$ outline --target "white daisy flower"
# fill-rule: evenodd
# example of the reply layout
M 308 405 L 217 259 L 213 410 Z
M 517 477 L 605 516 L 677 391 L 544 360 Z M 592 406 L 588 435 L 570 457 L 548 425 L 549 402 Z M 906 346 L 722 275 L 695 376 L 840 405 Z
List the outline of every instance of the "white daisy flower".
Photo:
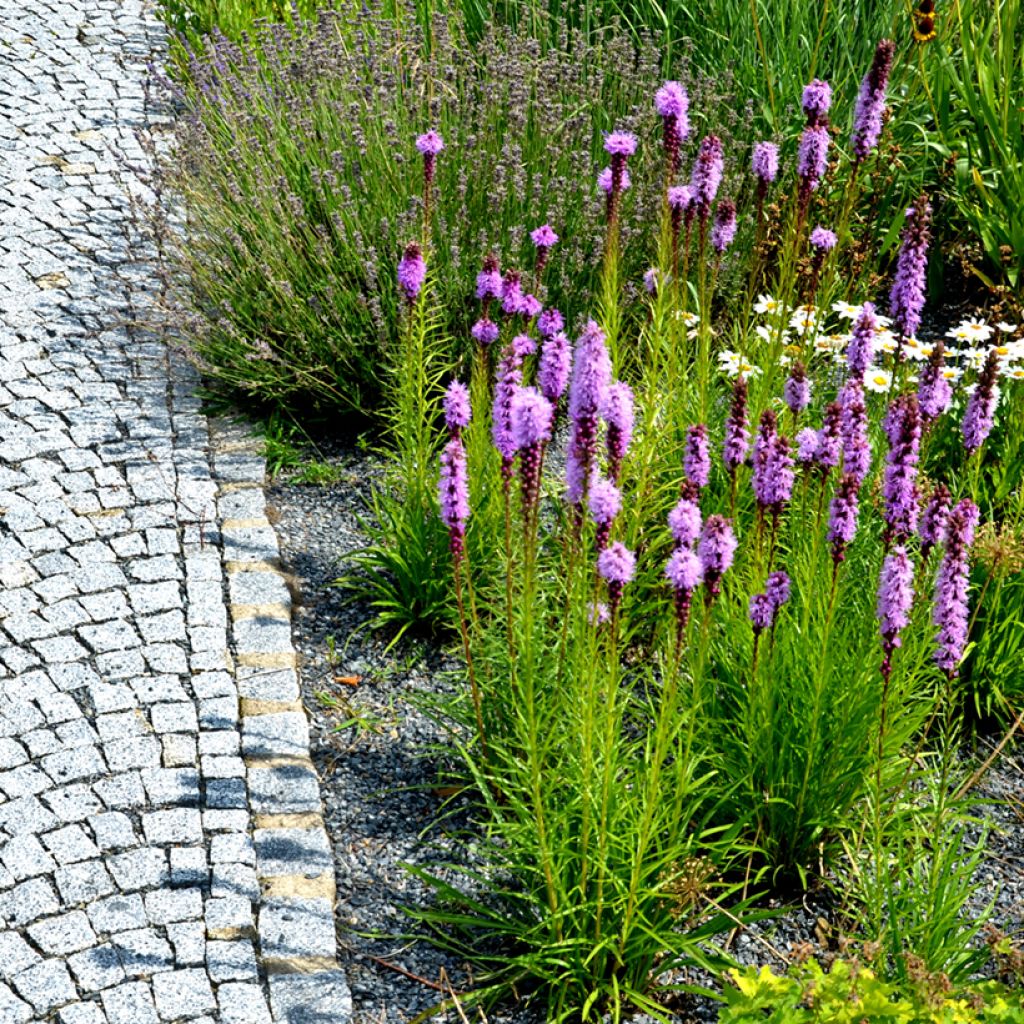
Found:
M 920 342 L 916 337 L 909 337 L 904 339 L 904 351 L 908 358 L 917 361 L 926 361 L 932 354 L 934 346 Z
M 963 360 L 966 367 L 974 369 L 979 369 L 984 365 L 988 354 L 987 349 L 975 348 L 965 348 L 961 354 Z
M 961 368 L 947 365 L 943 365 L 941 372 L 943 378 L 952 382 L 955 382 L 961 379 L 963 372 Z
M 755 327 L 755 333 L 763 342 L 772 344 L 778 341 L 784 344 L 788 343 L 789 337 L 789 331 L 783 328 L 781 333 L 777 327 L 766 325 L 759 325 Z
M 700 321 L 699 315 L 691 311 L 675 310 L 674 315 L 675 319 L 683 322 L 684 327 L 691 328 L 697 325 Z
M 754 311 L 759 314 L 772 316 L 785 313 L 785 305 L 768 294 L 760 294 L 757 299 L 754 306 Z
M 896 352 L 898 345 L 896 336 L 891 331 L 885 330 L 881 330 L 875 334 L 872 340 L 872 348 L 875 353 L 884 353 L 891 354 Z
M 852 304 L 844 301 L 838 301 L 833 303 L 832 310 L 837 313 L 840 317 L 852 321 L 858 319 L 864 306 Z
M 865 373 L 864 380 L 864 385 L 866 389 L 876 393 L 886 393 L 891 389 L 892 383 L 892 374 L 888 371 L 882 368 L 876 367 L 872 367 Z
M 1018 365 L 1005 365 L 1002 370 L 1002 375 L 1007 378 L 1017 380 L 1024 380 L 1024 365 L 1016 364 Z
M 719 369 L 726 374 L 733 377 L 737 375 L 742 359 L 739 354 L 730 350 L 724 350 L 719 353 L 717 358 L 719 365 Z
M 984 321 L 977 318 L 971 318 L 961 322 L 957 329 L 963 332 L 964 340 L 977 343 L 977 342 L 989 340 L 993 333 L 993 328 Z
M 998 330 L 1005 333 L 1014 333 L 1017 329 L 1016 325 L 1011 324 L 1005 321 L 1001 321 L 996 324 Z

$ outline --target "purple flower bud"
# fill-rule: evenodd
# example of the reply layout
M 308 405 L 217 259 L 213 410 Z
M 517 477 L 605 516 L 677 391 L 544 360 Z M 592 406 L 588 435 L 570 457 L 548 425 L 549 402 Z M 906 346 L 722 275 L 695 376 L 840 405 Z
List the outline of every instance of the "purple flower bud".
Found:
M 631 440 L 634 426 L 634 402 L 632 389 L 624 382 L 616 382 L 609 385 L 605 392 L 600 412 L 608 426 L 607 442 L 609 465 L 609 475 L 613 481 L 617 481 L 621 464 Z
M 594 321 L 590 321 L 578 341 L 574 355 L 569 400 L 569 414 L 572 421 L 569 452 L 576 465 L 569 465 L 570 473 L 581 472 L 582 478 L 570 478 L 570 501 L 577 502 L 575 482 L 581 486 L 592 466 L 597 442 L 598 414 L 603 406 L 607 390 L 611 382 L 611 363 L 606 346 L 604 333 Z
M 949 513 L 946 529 L 946 549 L 936 580 L 933 621 L 937 628 L 935 662 L 952 677 L 957 672 L 965 651 L 969 633 L 969 553 L 979 516 L 977 505 L 965 498 Z
M 837 565 L 844 560 L 847 547 L 853 540 L 856 534 L 859 506 L 859 494 L 860 482 L 854 475 L 847 473 L 842 476 L 831 501 L 827 541 L 831 544 L 834 562 Z
M 724 169 L 724 158 L 721 140 L 711 133 L 702 140 L 692 171 L 690 185 L 693 195 L 692 211 L 703 220 L 707 220 L 722 180 Z
M 861 382 L 868 369 L 874 362 L 873 340 L 877 332 L 878 324 L 874 305 L 866 301 L 854 325 L 847 353 L 847 363 L 851 376 Z
M 714 222 L 711 233 L 711 242 L 714 249 L 721 255 L 732 242 L 735 236 L 737 228 L 736 209 L 735 203 L 731 200 L 726 199 L 719 202 L 715 212 Z
M 802 100 L 802 106 L 810 125 L 817 125 L 825 122 L 832 100 L 831 86 L 823 80 L 815 79 L 804 88 Z
M 730 412 L 725 424 L 725 436 L 723 446 L 723 461 L 730 474 L 734 474 L 736 469 L 746 460 L 750 446 L 750 441 L 747 414 L 747 385 L 743 377 L 738 377 L 734 384 Z
M 540 314 L 543 308 L 542 303 L 533 294 L 523 294 L 519 306 L 519 313 L 524 316 L 527 320 L 532 320 Z
M 707 486 L 710 476 L 711 467 L 707 427 L 703 424 L 698 424 L 691 427 L 687 432 L 684 456 L 684 471 L 688 479 L 698 487 L 703 487 Z
M 769 574 L 766 580 L 765 592 L 777 611 L 789 601 L 791 592 L 791 580 L 785 571 L 778 570 Z
M 564 327 L 564 320 L 559 310 L 555 308 L 549 308 L 542 311 L 537 319 L 537 327 L 538 331 L 543 338 L 551 338 L 560 333 Z
M 895 275 L 890 293 L 890 314 L 899 333 L 904 337 L 913 336 L 919 328 L 925 299 L 925 282 L 930 231 L 931 207 L 926 196 L 922 195 L 914 206 L 907 210 Z
M 776 180 L 779 164 L 779 150 L 777 144 L 770 142 L 759 142 L 754 145 L 752 155 L 752 171 L 759 181 L 759 185 L 766 186 Z
M 784 401 L 795 416 L 810 405 L 811 391 L 811 385 L 806 375 L 806 369 L 803 363 L 798 360 L 793 363 L 790 374 L 784 385 Z
M 668 518 L 669 529 L 677 545 L 684 547 L 692 547 L 700 536 L 702 525 L 702 518 L 699 506 L 695 501 L 688 497 L 683 497 L 669 513 Z
M 471 409 L 469 392 L 465 385 L 457 380 L 452 380 L 447 388 L 444 400 L 444 413 L 448 430 L 455 436 L 470 423 L 471 416 Z
M 522 383 L 522 370 L 523 360 L 533 343 L 526 335 L 515 337 L 502 354 L 496 373 L 492 417 L 492 441 L 502 457 L 502 475 L 506 486 L 512 481 L 512 463 L 518 447 L 512 428 L 512 405 Z
M 771 512 L 776 516 L 780 514 L 785 504 L 790 499 L 794 480 L 793 462 L 787 438 L 777 433 L 777 423 L 775 413 L 769 409 L 762 414 L 753 455 L 752 485 L 759 508 L 763 512 Z
M 461 559 L 464 549 L 465 526 L 470 514 L 468 491 L 468 480 L 465 451 L 461 439 L 454 437 L 449 440 L 441 455 L 438 491 L 441 520 L 449 531 L 449 544 L 452 555 L 456 561 Z
M 887 555 L 881 571 L 878 591 L 876 612 L 883 644 L 884 658 L 882 668 L 883 676 L 887 679 L 891 671 L 891 658 L 893 650 L 901 645 L 900 632 L 908 623 L 913 600 L 914 567 L 904 547 L 897 546 Z
M 499 337 L 500 327 L 488 318 L 482 318 L 475 323 L 471 329 L 471 335 L 478 342 L 483 345 L 490 345 Z
M 521 283 L 521 274 L 515 270 L 510 270 L 505 273 L 502 285 L 502 308 L 504 313 L 508 315 L 515 315 L 523 312 L 523 295 Z
M 705 583 L 707 587 L 707 600 L 709 605 L 719 593 L 722 575 L 731 567 L 738 544 L 730 520 L 720 515 L 712 515 L 705 521 L 697 550 L 703 569 Z
M 689 101 L 686 91 L 678 82 L 668 81 L 657 91 L 655 98 L 655 108 L 663 120 L 663 146 L 666 157 L 667 171 L 669 179 L 675 176 L 679 166 L 681 142 L 689 135 L 688 107 Z
M 426 267 L 420 247 L 416 242 L 410 242 L 406 247 L 399 263 L 397 274 L 398 284 L 408 303 L 412 305 L 420 292 L 426 277 Z
M 920 518 L 919 531 L 922 559 L 926 559 L 932 548 L 944 542 L 946 538 L 946 529 L 951 507 L 951 494 L 946 484 L 938 483 L 934 489 Z
M 856 165 L 862 163 L 877 145 L 881 133 L 885 108 L 886 92 L 894 56 L 895 46 L 892 40 L 883 39 L 878 44 L 870 70 L 862 81 L 855 108 L 851 144 Z
M 837 236 L 834 232 L 819 225 L 811 232 L 809 240 L 812 247 L 823 252 L 828 252 L 836 246 L 838 240 Z
M 538 382 L 545 398 L 556 404 L 564 392 L 569 379 L 572 358 L 571 345 L 567 336 L 562 331 L 552 335 L 543 343 L 538 370 Z
M 998 373 L 998 360 L 996 349 L 992 348 L 980 373 L 973 394 L 969 397 L 962 424 L 962 431 L 966 452 L 971 455 L 980 448 L 992 430 L 999 396 L 997 381 Z
M 800 430 L 796 436 L 797 451 L 796 458 L 799 463 L 807 465 L 815 461 L 818 453 L 818 431 L 812 428 L 808 427 Z
M 779 571 L 769 575 L 764 592 L 752 596 L 749 605 L 749 616 L 755 632 L 759 633 L 774 627 L 779 610 L 790 598 L 790 580 L 785 572 Z

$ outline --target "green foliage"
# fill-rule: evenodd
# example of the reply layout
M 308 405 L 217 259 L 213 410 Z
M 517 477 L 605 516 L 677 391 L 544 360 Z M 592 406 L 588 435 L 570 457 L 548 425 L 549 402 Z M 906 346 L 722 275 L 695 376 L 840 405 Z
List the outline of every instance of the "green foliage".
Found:
M 912 983 L 896 984 L 886 981 L 856 960 L 836 959 L 827 971 L 813 958 L 778 977 L 770 967 L 734 969 L 729 972 L 733 983 L 724 989 L 725 1006 L 719 1018 L 720 1024 L 752 1024 L 769 1021 L 773 1024 L 857 1024 L 870 1020 L 871 1024 L 1015 1024 L 1024 1020 L 1024 1004 L 1021 994 L 989 980 L 951 989 L 941 976 L 920 973 Z

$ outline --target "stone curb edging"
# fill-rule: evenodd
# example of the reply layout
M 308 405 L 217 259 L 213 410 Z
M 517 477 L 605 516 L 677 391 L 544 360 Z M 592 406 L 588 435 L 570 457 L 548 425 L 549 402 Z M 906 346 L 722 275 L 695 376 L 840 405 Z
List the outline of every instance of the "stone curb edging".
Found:
M 281 566 L 277 536 L 266 514 L 265 484 L 266 466 L 259 442 L 243 427 L 211 418 L 210 433 L 228 603 L 233 639 L 233 669 L 239 697 L 241 750 L 246 772 L 260 897 L 257 930 L 258 956 L 270 990 L 271 1013 L 276 1024 L 344 1023 L 352 1017 L 352 1000 L 344 973 L 338 966 L 335 927 L 335 888 L 333 856 L 322 813 L 319 780 L 310 757 L 309 727 L 300 696 L 297 656 L 291 640 L 291 597 Z

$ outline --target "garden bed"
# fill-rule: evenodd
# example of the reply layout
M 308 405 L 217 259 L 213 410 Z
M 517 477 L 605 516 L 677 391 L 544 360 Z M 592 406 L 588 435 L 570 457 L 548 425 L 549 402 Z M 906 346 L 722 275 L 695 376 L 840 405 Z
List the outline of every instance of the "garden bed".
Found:
M 389 637 L 369 630 L 370 608 L 331 584 L 348 569 L 347 556 L 366 541 L 359 524 L 372 482 L 381 476 L 379 458 L 327 441 L 317 454 L 335 481 L 321 486 L 292 482 L 282 473 L 267 492 L 287 569 L 293 575 L 296 600 L 292 638 L 301 655 L 303 699 L 311 720 L 312 754 L 320 778 L 327 825 L 334 847 L 338 894 L 337 921 L 343 962 L 353 993 L 356 1024 L 389 1024 L 410 1021 L 445 997 L 449 984 L 459 993 L 473 984 L 466 964 L 426 942 L 402 938 L 416 927 L 401 909 L 431 900 L 429 891 L 408 873 L 403 863 L 429 864 L 466 855 L 452 833 L 468 824 L 465 816 L 439 820 L 447 805 L 438 785 L 444 755 L 429 752 L 446 737 L 416 706 L 417 694 L 453 692 L 463 686 L 458 663 L 437 641 L 409 637 L 388 650 Z M 977 808 L 992 823 L 974 911 L 995 899 L 992 924 L 1014 935 L 1024 914 L 1024 756 L 1018 743 L 1005 750 L 977 790 L 979 798 L 1001 801 Z M 741 963 L 782 965 L 770 949 L 787 954 L 808 942 L 818 957 L 836 947 L 837 935 L 820 923 L 829 919 L 828 899 L 811 895 L 775 918 L 736 935 L 730 951 Z M 680 1022 L 717 1020 L 715 1004 L 696 1001 L 678 1017 Z M 520 1006 L 487 1017 L 491 1022 L 525 1024 L 535 1018 Z M 983 737 L 976 752 L 983 758 L 994 742 Z M 454 1022 L 461 1019 L 455 1011 L 433 1019 Z

